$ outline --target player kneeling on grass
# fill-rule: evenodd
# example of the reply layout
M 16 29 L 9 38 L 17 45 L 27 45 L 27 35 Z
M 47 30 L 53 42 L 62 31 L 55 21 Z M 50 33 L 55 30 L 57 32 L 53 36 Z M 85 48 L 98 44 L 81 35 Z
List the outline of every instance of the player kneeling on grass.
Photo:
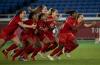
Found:
M 54 50 L 48 57 L 50 60 L 54 60 L 53 56 L 59 57 L 62 53 L 62 49 L 64 48 L 64 53 L 71 53 L 74 49 L 78 47 L 78 45 L 76 41 L 76 34 L 78 30 L 79 27 L 83 25 L 86 27 L 91 27 L 95 25 L 95 22 L 94 22 L 91 24 L 86 24 L 83 22 L 84 16 L 80 14 L 78 14 L 74 11 L 72 11 L 70 12 L 71 16 L 69 16 L 67 20 L 64 24 L 63 28 L 60 30 L 59 37 L 59 47 Z M 68 57 L 70 57 L 69 54 Z

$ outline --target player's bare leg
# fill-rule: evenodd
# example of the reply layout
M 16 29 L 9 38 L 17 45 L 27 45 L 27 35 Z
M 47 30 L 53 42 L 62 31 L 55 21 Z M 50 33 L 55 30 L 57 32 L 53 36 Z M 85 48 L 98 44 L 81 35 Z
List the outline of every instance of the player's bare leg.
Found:
M 16 49 L 18 47 L 22 47 L 20 45 L 21 43 L 18 37 L 17 36 L 11 39 L 14 43 L 15 44 L 13 44 L 9 47 L 8 48 L 3 50 L 2 53 L 4 54 L 5 58 L 8 58 L 8 55 L 9 51 Z

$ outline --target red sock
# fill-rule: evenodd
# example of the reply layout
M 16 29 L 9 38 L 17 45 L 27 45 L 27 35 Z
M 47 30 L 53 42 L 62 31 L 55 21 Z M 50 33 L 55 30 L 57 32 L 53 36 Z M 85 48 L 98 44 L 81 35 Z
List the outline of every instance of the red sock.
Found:
M 77 48 L 78 46 L 79 45 L 73 42 L 69 42 L 72 44 L 70 51 L 70 52 Z
M 15 43 L 13 44 L 5 50 L 10 51 L 18 47 L 17 46 Z
M 21 57 L 26 57 L 35 50 L 33 49 L 33 45 L 29 45 L 29 46 L 27 46 L 26 48 L 24 48 L 23 52 L 20 55 Z M 26 55 L 27 55 L 27 56 Z
M 50 44 L 48 43 L 44 43 L 43 48 L 41 50 L 42 53 L 46 52 L 46 48 L 47 50 Z
M 15 53 L 21 49 L 17 48 L 15 50 L 14 48 L 14 53 Z
M 31 57 L 32 58 L 34 59 L 37 54 L 41 49 L 42 48 L 35 48 L 33 53 Z
M 33 45 L 29 45 L 25 48 L 24 52 L 25 50 L 26 53 L 34 51 L 33 50 Z
M 65 52 L 69 53 L 74 50 L 74 49 L 78 47 L 78 44 L 74 43 L 73 41 L 69 41 L 65 47 Z
M 21 49 L 17 50 L 17 51 L 13 57 L 12 60 L 15 61 L 16 57 L 18 57 L 23 51 L 23 49 Z
M 57 48 L 50 54 L 50 56 L 54 56 L 56 54 L 63 49 Z
M 56 56 L 58 57 L 59 56 L 63 53 L 62 52 L 61 50 Z
M 56 42 L 52 42 L 50 46 L 48 47 L 47 51 L 49 51 L 55 49 L 57 47 L 57 43 Z

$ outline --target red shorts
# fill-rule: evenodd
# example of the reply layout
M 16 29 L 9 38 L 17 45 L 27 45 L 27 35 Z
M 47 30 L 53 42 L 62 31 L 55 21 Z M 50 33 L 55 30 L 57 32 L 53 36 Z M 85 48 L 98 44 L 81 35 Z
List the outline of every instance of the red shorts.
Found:
M 55 40 L 55 38 L 53 32 L 49 31 L 46 31 L 45 34 L 49 39 L 51 42 Z
M 60 33 L 59 36 L 59 43 L 60 45 L 64 45 L 65 51 L 69 53 L 74 50 L 74 49 L 78 47 L 78 45 L 75 41 L 75 35 L 72 33 Z
M 37 39 L 36 35 L 35 35 L 31 33 L 30 34 L 26 33 L 22 33 L 21 36 L 22 41 L 24 45 L 25 45 L 29 44 L 27 43 L 29 39 L 32 43 L 33 45 L 36 41 L 36 37 Z
M 44 40 L 45 36 L 44 32 L 41 32 L 41 34 L 40 32 L 38 36 L 37 34 L 39 40 L 42 41 Z
M 14 35 L 18 35 L 16 36 L 20 37 L 22 30 L 21 28 L 17 28 L 17 29 L 14 33 Z
M 78 44 L 76 43 L 71 42 L 67 42 L 67 44 L 65 44 L 64 49 L 65 47 L 65 52 L 69 53 L 74 50 L 74 49 L 78 47 Z
M 59 44 L 67 44 L 67 41 L 73 41 L 75 39 L 75 35 L 72 33 L 60 33 L 59 36 Z
M 7 34 L 6 32 L 2 32 L 0 35 L 0 39 L 4 39 L 5 41 L 6 42 L 10 40 L 16 36 L 15 34 Z

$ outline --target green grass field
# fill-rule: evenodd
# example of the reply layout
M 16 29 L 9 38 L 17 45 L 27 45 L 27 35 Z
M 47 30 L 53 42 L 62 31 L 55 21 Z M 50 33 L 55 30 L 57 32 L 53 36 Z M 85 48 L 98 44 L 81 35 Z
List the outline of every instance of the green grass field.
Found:
M 25 62 L 21 61 L 16 61 L 12 62 L 10 58 L 9 60 L 4 59 L 3 55 L 0 50 L 0 65 L 100 65 L 100 44 L 94 44 L 94 41 L 92 40 L 81 40 L 77 42 L 79 42 L 79 47 L 71 53 L 71 56 L 73 57 L 69 58 L 68 58 L 64 55 L 61 56 L 62 59 L 61 60 L 57 60 L 53 61 L 48 60 L 48 58 L 45 59 L 41 58 L 38 54 L 37 56 L 37 60 L 35 61 L 29 61 Z M 10 45 L 9 43 L 12 43 L 10 42 L 3 47 L 4 48 Z

